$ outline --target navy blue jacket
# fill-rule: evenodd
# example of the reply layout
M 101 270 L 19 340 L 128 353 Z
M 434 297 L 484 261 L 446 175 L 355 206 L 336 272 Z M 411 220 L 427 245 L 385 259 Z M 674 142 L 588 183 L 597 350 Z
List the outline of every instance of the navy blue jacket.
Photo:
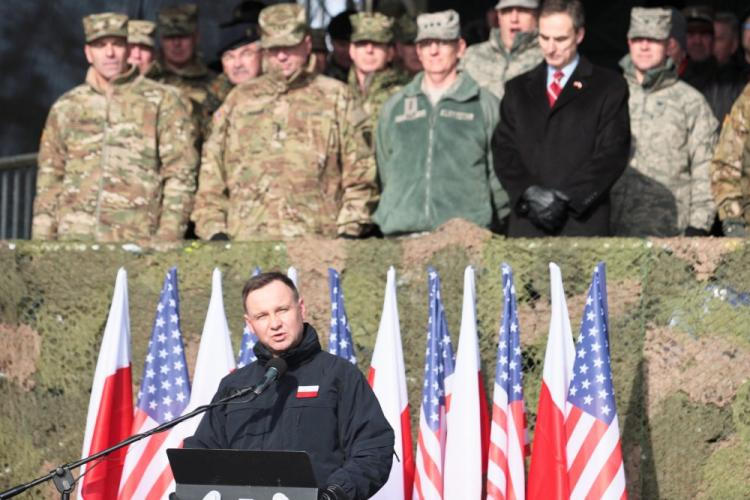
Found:
M 316 332 L 309 324 L 305 324 L 302 342 L 282 355 L 288 365 L 288 371 L 273 385 L 252 402 L 226 405 L 212 409 L 203 418 L 194 436 L 185 440 L 185 448 L 199 448 L 306 451 L 310 456 L 319 489 L 335 483 L 353 500 L 367 499 L 378 491 L 388 478 L 392 465 L 394 445 L 394 432 L 383 415 L 380 405 L 362 373 L 346 360 L 322 351 Z M 218 400 L 237 390 L 256 383 L 262 378 L 271 355 L 260 342 L 254 348 L 258 361 L 227 375 L 221 382 L 214 399 Z M 299 386 L 318 386 L 317 397 L 297 398 L 297 392 Z

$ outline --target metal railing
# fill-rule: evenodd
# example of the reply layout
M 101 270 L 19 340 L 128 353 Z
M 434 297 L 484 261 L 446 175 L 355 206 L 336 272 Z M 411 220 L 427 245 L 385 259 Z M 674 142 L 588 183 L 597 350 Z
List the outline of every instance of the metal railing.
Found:
M 37 161 L 37 153 L 25 154 L 0 158 L 0 239 L 29 239 L 31 235 L 31 230 L 33 203 L 35 192 Z

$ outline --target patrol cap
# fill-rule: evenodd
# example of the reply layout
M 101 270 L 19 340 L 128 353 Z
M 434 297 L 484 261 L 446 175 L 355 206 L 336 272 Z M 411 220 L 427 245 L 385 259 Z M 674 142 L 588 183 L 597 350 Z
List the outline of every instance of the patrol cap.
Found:
M 263 48 L 286 47 L 294 46 L 302 42 L 308 33 L 308 27 L 306 23 L 306 16 L 304 8 L 297 4 L 276 4 L 265 8 L 260 12 L 259 23 L 261 31 L 261 44 Z
M 350 20 L 352 27 L 351 42 L 363 42 L 361 41 L 389 44 L 393 42 L 393 26 L 394 22 L 392 18 L 378 12 L 370 13 L 362 12 L 350 16 Z
M 188 36 L 197 32 L 198 24 L 198 5 L 192 4 L 184 4 L 167 7 L 160 10 L 158 16 L 158 27 L 160 36 L 164 37 L 179 36 Z
M 322 28 L 317 28 L 315 29 L 311 29 L 310 32 L 312 43 L 312 52 L 327 52 L 328 48 L 326 42 L 326 30 Z
M 394 24 L 394 37 L 396 41 L 405 44 L 413 44 L 416 38 L 418 29 L 415 18 L 408 14 L 404 14 L 397 19 Z
M 631 17 L 629 30 L 626 36 L 630 39 L 639 38 L 643 38 L 655 40 L 665 40 L 669 38 L 671 27 L 671 19 L 672 15 L 670 10 L 665 8 L 650 8 L 634 7 L 631 11 Z
M 103 37 L 110 36 L 128 38 L 128 18 L 125 14 L 108 12 L 94 14 L 84 17 L 82 21 L 84 30 L 86 44 Z
M 495 7 L 495 10 L 500 10 L 515 7 L 531 9 L 538 9 L 539 5 L 539 0 L 499 0 Z
M 145 20 L 129 20 L 127 27 L 127 39 L 128 43 L 148 46 L 152 48 L 156 46 L 154 37 L 156 29 L 156 25 L 154 22 Z
M 711 7 L 704 5 L 696 5 L 682 9 L 687 22 L 687 33 L 714 33 L 714 28 L 713 24 L 714 16 L 714 12 Z
M 460 37 L 460 21 L 459 14 L 454 10 L 450 9 L 444 11 L 426 14 L 422 14 L 417 17 L 418 32 L 415 41 L 417 42 L 428 39 L 441 40 L 458 40 Z

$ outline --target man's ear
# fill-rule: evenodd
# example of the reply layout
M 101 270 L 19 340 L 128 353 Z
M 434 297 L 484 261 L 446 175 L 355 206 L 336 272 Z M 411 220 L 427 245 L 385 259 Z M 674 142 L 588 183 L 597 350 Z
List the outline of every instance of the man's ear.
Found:
M 301 297 L 300 299 L 299 297 L 298 304 L 303 321 L 306 320 L 306 309 L 304 301 Z
M 92 64 L 92 58 L 90 45 L 86 44 L 84 46 L 84 52 L 88 63 L 91 64 Z
M 583 41 L 585 34 L 585 27 L 582 27 L 577 31 L 576 36 L 576 44 L 578 45 Z

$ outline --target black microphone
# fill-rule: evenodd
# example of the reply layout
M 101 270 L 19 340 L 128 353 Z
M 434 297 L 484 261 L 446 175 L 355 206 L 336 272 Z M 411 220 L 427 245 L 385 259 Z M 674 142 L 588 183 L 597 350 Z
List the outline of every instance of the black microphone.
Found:
M 253 389 L 253 393 L 257 396 L 267 389 L 273 382 L 281 377 L 287 370 L 288 366 L 285 360 L 279 357 L 275 357 L 270 359 L 266 366 L 267 369 L 264 376 L 263 380 Z

